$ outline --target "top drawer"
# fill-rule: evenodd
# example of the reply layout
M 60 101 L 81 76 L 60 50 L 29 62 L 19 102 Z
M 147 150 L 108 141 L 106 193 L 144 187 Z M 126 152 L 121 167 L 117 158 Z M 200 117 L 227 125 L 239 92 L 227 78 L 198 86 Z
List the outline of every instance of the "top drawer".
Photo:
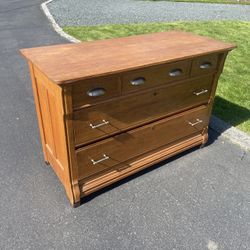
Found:
M 160 65 L 148 67 L 141 69 L 131 71 L 123 74 L 122 77 L 122 91 L 123 93 L 135 91 L 152 87 L 166 83 L 183 79 L 188 78 L 190 71 L 191 65 L 191 61 L 187 60 L 186 61 L 182 61 Z
M 211 54 L 205 56 L 197 57 L 191 60 L 186 60 L 154 66 L 144 68 L 130 71 L 117 75 L 102 77 L 96 77 L 92 79 L 84 80 L 75 82 L 72 86 L 72 96 L 73 108 L 77 108 L 110 99 L 110 98 L 145 89 L 154 87 L 172 82 L 186 79 L 190 77 L 208 74 L 214 72 L 217 68 L 219 54 Z
M 121 95 L 121 86 L 120 81 L 118 76 L 111 76 L 107 77 L 99 77 L 91 79 L 75 82 L 72 86 L 72 98 L 73 106 L 74 108 L 86 105 L 88 105 L 109 99 L 113 97 Z
M 203 74 L 207 74 L 212 72 L 216 70 L 218 62 L 218 54 L 211 54 L 209 55 L 208 55 L 200 57 L 193 59 L 192 66 L 191 75 L 194 76 Z

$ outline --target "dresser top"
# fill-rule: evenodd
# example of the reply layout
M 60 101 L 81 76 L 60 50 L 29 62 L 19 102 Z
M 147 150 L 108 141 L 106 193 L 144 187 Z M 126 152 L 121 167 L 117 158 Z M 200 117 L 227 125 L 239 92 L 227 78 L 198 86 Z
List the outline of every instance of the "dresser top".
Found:
M 63 84 L 96 76 L 110 75 L 111 74 L 158 64 L 190 58 L 195 56 L 204 55 L 213 52 L 218 52 L 227 50 L 231 50 L 236 47 L 235 45 L 212 39 L 207 37 L 195 35 L 191 33 L 176 31 L 165 32 L 111 39 L 88 42 L 84 42 L 76 44 L 66 44 L 24 49 L 21 50 L 22 55 L 30 61 L 51 80 L 58 84 Z

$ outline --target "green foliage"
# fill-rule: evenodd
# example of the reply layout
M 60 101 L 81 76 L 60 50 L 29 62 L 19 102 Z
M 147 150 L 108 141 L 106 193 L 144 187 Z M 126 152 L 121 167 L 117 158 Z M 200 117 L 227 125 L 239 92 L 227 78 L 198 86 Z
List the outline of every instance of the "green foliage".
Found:
M 237 44 L 238 48 L 229 53 L 225 66 L 224 71 L 220 78 L 213 112 L 214 114 L 242 130 L 250 134 L 250 38 L 250 22 L 230 21 L 210 21 L 206 22 L 187 22 L 165 23 L 120 24 L 98 26 L 64 27 L 64 31 L 77 38 L 83 41 L 90 41 L 94 40 L 121 37 L 139 34 L 158 32 L 173 30 L 182 30 L 206 36 Z

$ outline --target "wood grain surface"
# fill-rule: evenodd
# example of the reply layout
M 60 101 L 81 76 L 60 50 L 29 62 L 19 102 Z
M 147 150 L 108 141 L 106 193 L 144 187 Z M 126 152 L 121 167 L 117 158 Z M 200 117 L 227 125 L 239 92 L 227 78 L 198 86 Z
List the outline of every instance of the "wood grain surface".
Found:
M 202 130 L 208 125 L 208 110 L 206 106 L 193 110 L 191 110 L 169 118 L 158 121 L 118 135 L 107 139 L 95 144 L 80 149 L 76 151 L 78 163 L 78 168 L 79 179 L 82 179 L 91 175 L 112 167 L 117 166 L 118 171 L 124 168 L 130 167 L 128 160 L 147 152 L 161 147 L 185 137 L 194 134 L 202 134 Z M 94 165 L 92 161 L 96 162 L 103 158 L 105 154 L 109 158 Z M 196 122 L 198 118 L 200 122 Z
M 235 45 L 216 40 L 206 37 L 195 35 L 191 33 L 176 31 L 171 31 L 121 38 L 90 42 L 84 42 L 77 44 L 65 44 L 26 49 L 22 49 L 21 52 L 27 59 L 33 63 L 50 79 L 57 84 L 68 83 L 78 80 L 103 75 L 107 75 L 147 66 L 158 65 L 167 62 L 175 61 L 215 52 L 219 52 L 234 49 Z
M 212 87 L 213 75 L 207 75 L 205 76 L 184 81 L 174 84 L 167 85 L 153 89 L 143 93 L 139 92 L 135 94 L 104 103 L 76 111 L 73 115 L 73 126 L 76 146 L 79 146 L 88 143 L 97 139 L 100 139 L 133 127 L 148 123 L 167 116 L 199 105 L 208 103 L 211 89 Z M 100 124 L 101 126 L 95 128 L 91 128 L 90 124 L 96 125 Z M 208 91 L 198 95 L 194 94 L 204 90 Z M 108 124 L 103 123 L 104 119 Z

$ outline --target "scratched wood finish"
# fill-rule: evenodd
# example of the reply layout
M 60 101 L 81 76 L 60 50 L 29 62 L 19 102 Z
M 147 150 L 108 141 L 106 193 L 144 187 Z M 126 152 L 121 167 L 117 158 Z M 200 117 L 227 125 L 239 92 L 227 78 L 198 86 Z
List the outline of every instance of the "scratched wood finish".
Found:
M 208 124 L 211 112 L 218 80 L 228 53 L 235 45 L 183 32 L 164 32 L 159 33 L 77 44 L 58 45 L 27 49 L 22 49 L 21 53 L 28 59 L 44 157 L 45 161 L 51 165 L 64 187 L 69 200 L 73 207 L 80 204 L 81 198 L 106 186 L 187 149 L 200 145 L 204 145 L 208 138 Z M 96 88 L 102 90 L 102 96 L 94 96 L 88 92 Z M 140 79 L 139 84 L 132 82 L 138 78 L 145 78 L 142 85 Z M 171 71 L 180 70 L 177 74 L 170 76 Z M 105 121 L 103 126 L 95 126 Z M 103 160 L 104 155 L 107 159 Z
M 22 54 L 30 61 L 36 64 L 39 69 L 53 81 L 57 84 L 71 82 L 77 80 L 101 75 L 105 75 L 114 73 L 127 71 L 131 69 L 141 68 L 147 66 L 158 65 L 166 62 L 175 61 L 211 53 L 212 52 L 217 52 L 234 49 L 234 45 L 219 41 L 213 39 L 185 32 L 175 31 L 170 32 L 164 32 L 121 38 L 90 42 L 84 42 L 77 44 L 70 44 L 47 46 L 38 48 L 26 49 L 21 50 Z

